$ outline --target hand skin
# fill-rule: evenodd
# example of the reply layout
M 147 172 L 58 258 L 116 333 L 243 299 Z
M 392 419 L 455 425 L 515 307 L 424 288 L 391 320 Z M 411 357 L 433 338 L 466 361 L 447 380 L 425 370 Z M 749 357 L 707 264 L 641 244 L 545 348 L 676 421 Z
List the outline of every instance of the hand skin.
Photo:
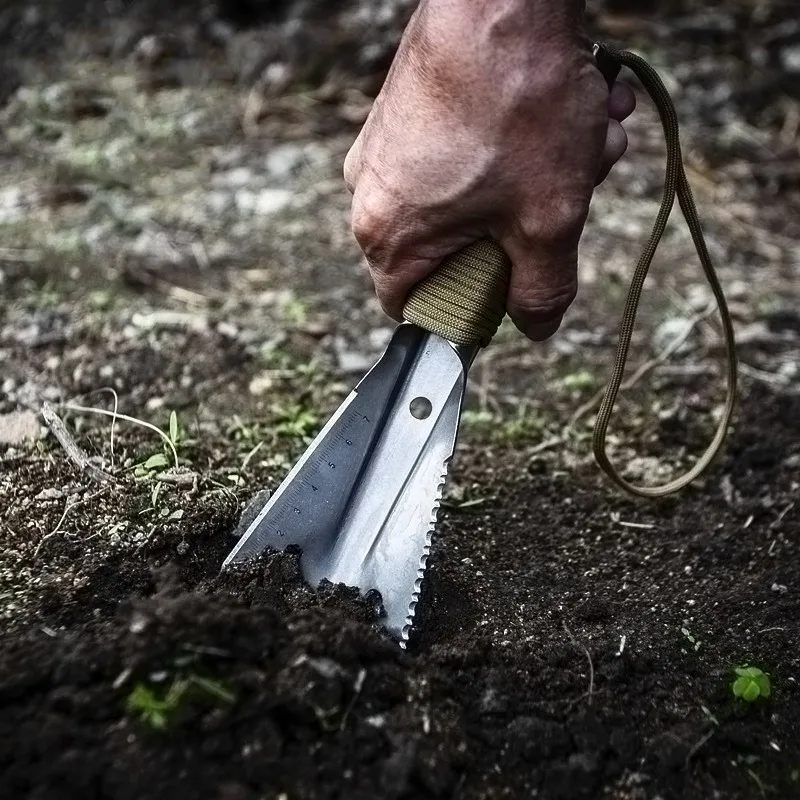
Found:
M 611 93 L 593 58 L 590 41 L 581 30 L 583 3 L 554 0 L 421 0 L 407 27 L 382 88 L 363 127 L 344 161 L 344 180 L 352 196 L 351 227 L 366 258 L 379 301 L 387 314 L 399 322 L 408 292 L 450 253 L 488 234 L 497 239 L 513 263 L 506 309 L 515 324 L 530 340 L 543 341 L 555 333 L 577 292 L 577 252 L 593 191 L 627 149 L 627 137 L 620 123 L 635 110 L 635 96 L 629 87 L 616 83 Z

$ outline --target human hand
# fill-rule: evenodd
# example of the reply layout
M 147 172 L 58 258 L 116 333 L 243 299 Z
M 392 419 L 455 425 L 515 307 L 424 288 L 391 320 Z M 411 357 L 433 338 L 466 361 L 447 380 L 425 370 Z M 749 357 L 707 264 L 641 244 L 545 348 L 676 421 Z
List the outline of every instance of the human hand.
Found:
M 581 4 L 555 0 L 493 0 L 492 4 L 465 0 L 422 0 L 408 26 L 383 86 L 360 133 L 345 159 L 344 178 L 352 197 L 352 233 L 365 254 L 379 301 L 387 314 L 400 322 L 407 293 L 448 255 L 487 235 L 494 237 L 513 262 L 506 310 L 518 328 L 532 340 L 541 341 L 555 333 L 577 292 L 577 251 L 593 191 L 627 149 L 627 137 L 620 123 L 635 110 L 635 98 L 631 88 L 615 83 L 611 93 L 593 58 L 591 43 L 580 31 Z

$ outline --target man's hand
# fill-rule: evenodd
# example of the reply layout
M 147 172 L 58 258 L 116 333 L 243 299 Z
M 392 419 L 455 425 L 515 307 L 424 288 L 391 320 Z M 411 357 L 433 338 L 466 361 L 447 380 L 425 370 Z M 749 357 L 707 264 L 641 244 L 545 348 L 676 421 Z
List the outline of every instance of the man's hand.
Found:
M 582 3 L 557 0 L 422 0 L 408 25 L 391 68 L 363 128 L 345 160 L 344 178 L 352 195 L 352 230 L 368 261 L 378 298 L 386 312 L 399 322 L 408 292 L 449 254 L 486 235 L 494 236 L 513 262 L 507 310 L 517 327 L 532 340 L 541 341 L 555 333 L 577 290 L 577 251 L 593 190 L 627 149 L 627 137 L 620 123 L 634 110 L 635 98 L 631 89 L 617 83 L 611 93 L 593 58 L 590 41 L 580 32 Z

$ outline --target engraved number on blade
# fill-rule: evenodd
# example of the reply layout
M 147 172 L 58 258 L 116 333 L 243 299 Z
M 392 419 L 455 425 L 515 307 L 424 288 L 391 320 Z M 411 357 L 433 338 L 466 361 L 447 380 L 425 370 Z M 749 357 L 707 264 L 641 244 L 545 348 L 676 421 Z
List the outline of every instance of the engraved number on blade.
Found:
M 338 504 L 343 508 L 351 487 L 347 485 L 348 478 L 353 483 L 356 478 L 356 472 L 364 454 L 362 444 L 367 444 L 364 439 L 369 439 L 373 426 L 368 417 L 355 408 L 348 412 L 336 432 L 312 458 L 276 505 L 271 515 L 273 523 L 264 531 L 267 536 L 272 529 L 277 537 L 284 540 L 301 526 L 318 526 L 328 516 L 332 505 Z

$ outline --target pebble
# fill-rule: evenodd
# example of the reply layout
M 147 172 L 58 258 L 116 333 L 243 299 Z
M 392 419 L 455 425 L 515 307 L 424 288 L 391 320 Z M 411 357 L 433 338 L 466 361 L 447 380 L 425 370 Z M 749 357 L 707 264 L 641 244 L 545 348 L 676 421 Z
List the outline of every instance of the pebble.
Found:
M 271 176 L 278 178 L 287 178 L 294 174 L 301 165 L 304 159 L 303 148 L 295 144 L 290 143 L 279 146 L 270 151 L 266 158 L 266 167 Z
M 263 189 L 258 192 L 247 189 L 240 189 L 234 196 L 235 204 L 238 211 L 266 216 L 274 214 L 286 208 L 291 202 L 293 195 L 289 190 L 281 189 Z
M 800 366 L 797 361 L 784 361 L 778 369 L 778 373 L 786 379 L 793 380 L 800 377 Z
M 673 317 L 666 320 L 657 327 L 653 335 L 653 346 L 656 351 L 661 351 L 672 345 L 672 343 L 680 337 L 684 336 L 691 325 L 691 320 L 683 317 Z M 688 339 L 679 346 L 676 352 L 683 353 L 691 349 L 691 346 Z
M 355 351 L 345 350 L 337 352 L 337 358 L 339 369 L 346 373 L 362 373 L 367 371 L 373 364 L 373 360 L 364 354 Z
M 266 168 L 271 176 L 278 179 L 285 179 L 290 177 L 306 165 L 320 165 L 326 162 L 330 156 L 328 151 L 320 145 L 312 142 L 301 146 L 293 143 L 282 144 L 272 149 L 266 157 Z
M 22 411 L 16 411 L 0 415 L 0 444 L 15 445 L 34 440 L 40 437 L 41 427 L 37 416 L 33 411 L 26 410 Z
M 800 43 L 785 47 L 781 51 L 780 55 L 783 66 L 786 71 L 793 74 L 800 74 Z
M 0 189 L 0 223 L 8 223 L 18 221 L 24 217 L 24 211 L 22 197 L 22 189 L 18 186 L 10 186 Z
M 385 327 L 370 329 L 368 336 L 369 345 L 372 349 L 381 351 L 386 348 L 394 332 L 394 328 Z
M 184 330 L 191 330 L 195 332 L 206 332 L 209 328 L 208 320 L 204 315 L 167 310 L 158 310 L 145 314 L 136 312 L 130 320 L 134 326 L 143 330 L 165 329 Z
M 37 500 L 54 500 L 61 499 L 64 495 L 60 490 L 53 488 L 45 488 L 34 498 Z
M 255 181 L 255 173 L 248 167 L 241 166 L 227 171 L 214 177 L 214 184 L 219 185 L 221 184 L 236 189 L 247 187 L 252 185 Z
M 256 376 L 250 381 L 248 389 L 250 394 L 255 396 L 259 396 L 264 394 L 273 388 L 275 381 L 269 373 L 263 373 Z

